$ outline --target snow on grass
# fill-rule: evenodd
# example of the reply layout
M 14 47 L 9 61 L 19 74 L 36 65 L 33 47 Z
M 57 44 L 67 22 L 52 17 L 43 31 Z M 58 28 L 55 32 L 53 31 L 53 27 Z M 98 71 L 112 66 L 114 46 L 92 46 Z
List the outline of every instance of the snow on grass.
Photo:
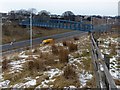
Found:
M 119 79 L 120 74 L 118 70 L 116 70 L 116 65 L 117 67 L 116 61 L 116 57 L 114 55 L 111 59 L 110 57 L 110 63 L 113 63 L 111 64 L 110 65 L 110 69 L 111 67 L 110 72 L 113 77 L 113 78 L 118 79 Z
M 25 83 L 24 86 L 28 87 L 36 85 L 36 81 L 37 80 L 33 79 L 32 80 Z
M 27 78 L 23 78 L 26 80 L 28 80 L 26 81 L 33 79 L 30 77 L 25 77 Z
M 22 64 L 26 62 L 25 59 L 21 59 L 23 60 L 14 61 L 9 63 L 10 67 L 11 66 L 10 70 L 11 72 L 10 73 L 18 72 L 22 70 Z
M 51 50 L 51 46 L 50 45 L 46 45 L 39 48 L 42 52 L 49 52 Z
M 110 47 L 107 45 L 102 45 L 104 44 L 98 46 L 100 46 L 106 48 Z
M 110 55 L 112 49 L 109 49 L 109 45 L 110 43 L 113 44 L 117 45 L 118 43 L 118 38 L 106 37 L 108 38 L 102 39 L 104 38 L 99 38 L 99 40 L 105 42 L 99 46 L 101 46 L 105 48 L 108 48 L 106 49 L 101 49 L 101 51 L 102 53 Z M 118 76 L 120 76 L 119 72 L 116 68 L 117 64 L 116 65 L 117 57 L 118 55 L 119 57 L 119 50 L 116 50 L 117 54 L 117 55 L 111 57 L 113 58 L 110 58 L 110 72 L 113 77 L 113 78 L 118 79 Z M 103 56 L 104 56 L 104 55 L 103 54 Z
M 117 85 L 117 88 L 120 88 L 120 85 Z
M 47 84 L 50 82 L 54 82 L 55 80 L 56 79 L 52 79 L 48 80 L 43 80 L 45 81 L 41 82 L 41 85 L 36 88 L 40 87 L 45 88 L 49 87 Z
M 108 56 L 111 52 L 111 50 L 109 49 L 104 49 L 103 52 L 104 54 L 108 54 Z
M 8 80 L 4 80 L 6 81 L 0 82 L 0 87 L 3 88 L 8 88 L 10 83 L 10 81 Z
M 34 79 L 30 79 L 32 80 L 25 82 L 27 83 L 19 83 L 12 86 L 12 88 L 30 88 L 28 87 L 36 85 L 36 80 Z
M 82 59 L 78 58 L 73 59 L 75 58 L 70 58 L 69 60 L 69 64 L 71 64 L 76 63 L 81 64 L 80 60 Z
M 40 85 L 35 88 L 41 88 L 39 87 L 46 88 L 50 86 L 46 85 L 50 82 L 54 82 L 56 80 L 52 78 L 55 76 L 58 76 L 62 74 L 63 72 L 57 68 L 55 69 L 51 69 L 48 71 L 44 72 L 44 75 L 48 75 L 49 76 L 48 80 L 44 79 L 46 80 L 42 81 Z M 51 86 L 52 88 L 52 85 Z
M 4 74 L 0 73 L 0 81 L 1 81 L 5 80 L 3 79 L 3 75 Z
M 54 44 L 58 46 L 63 46 L 63 43 L 59 42 L 59 43 Z
M 79 74 L 79 79 L 82 86 L 80 88 L 84 87 L 85 86 L 87 81 L 91 79 L 92 79 L 93 75 L 88 73 L 87 71 L 86 73 L 84 69 L 82 72 L 82 73 Z
M 56 69 L 52 69 L 49 71 L 44 72 L 45 75 L 46 73 L 49 77 L 49 79 L 52 79 L 55 75 L 59 76 L 61 73 L 61 69 L 60 71 L 57 67 Z
M 65 90 L 74 90 L 78 89 L 74 86 L 72 85 L 68 87 L 64 87 Z
M 29 55 L 21 54 L 23 55 L 19 55 L 19 57 L 25 59 L 29 57 L 30 57 L 31 55 Z M 37 59 L 39 56 L 40 55 L 32 55 L 32 56 L 33 58 Z
M 30 56 L 28 55 L 24 55 L 26 54 L 22 55 L 19 55 L 20 58 L 28 58 Z
M 4 80 L 3 79 L 3 75 L 2 71 L 1 71 L 0 72 L 0 81 Z M 2 66 L 0 66 L 0 70 L 1 70 L 2 70 Z

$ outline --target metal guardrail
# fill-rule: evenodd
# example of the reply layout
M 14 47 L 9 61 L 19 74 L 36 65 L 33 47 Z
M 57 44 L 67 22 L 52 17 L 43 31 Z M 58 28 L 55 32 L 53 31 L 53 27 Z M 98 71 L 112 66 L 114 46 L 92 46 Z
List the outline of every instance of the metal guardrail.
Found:
M 33 26 L 47 27 L 52 28 L 58 28 L 67 29 L 76 30 L 83 31 L 87 32 L 92 30 L 93 29 L 93 25 L 91 24 L 86 24 L 82 22 L 78 22 L 74 21 L 65 20 L 51 19 L 46 21 L 39 19 L 33 19 L 32 22 L 33 20 L 32 25 Z M 30 22 L 27 18 L 25 21 L 21 21 L 19 24 L 19 25 L 28 26 L 30 25 Z
M 106 88 L 108 90 L 114 90 L 112 89 L 117 90 L 117 88 L 113 79 L 110 73 L 106 64 L 106 60 L 107 62 L 106 58 L 102 57 L 102 53 L 100 51 L 98 47 L 98 45 L 95 38 L 94 37 L 92 33 L 90 34 L 91 44 L 92 58 L 92 64 L 93 62 L 95 73 L 94 71 L 96 78 L 96 80 L 97 88 L 101 88 L 99 89 Z

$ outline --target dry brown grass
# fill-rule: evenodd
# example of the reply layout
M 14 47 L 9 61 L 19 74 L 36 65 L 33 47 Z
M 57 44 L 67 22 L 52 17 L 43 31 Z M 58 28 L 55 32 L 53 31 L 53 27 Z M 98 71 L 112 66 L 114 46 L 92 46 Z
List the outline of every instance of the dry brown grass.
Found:
M 3 31 L 2 33 L 3 37 L 2 36 L 3 41 L 2 39 L 3 43 L 7 43 L 13 41 L 13 37 L 14 39 L 15 37 L 16 41 L 26 40 L 29 39 L 29 32 L 28 34 L 29 30 L 30 29 L 23 27 L 22 27 L 16 24 L 14 26 L 14 22 L 13 22 L 9 25 L 8 26 L 5 22 L 5 25 L 3 25 Z M 38 38 L 39 37 L 52 35 L 61 33 L 70 32 L 71 30 L 57 29 L 42 28 L 38 27 L 33 27 L 33 38 Z
M 60 63 L 67 63 L 69 58 L 68 59 L 68 54 L 69 54 L 68 50 L 63 47 L 60 47 L 59 50 L 59 59 Z
M 77 78 L 77 74 L 74 66 L 73 65 L 69 65 L 69 64 L 65 67 L 63 76 L 67 79 L 76 79 Z
M 93 71 L 92 62 L 90 58 L 86 58 L 88 59 L 82 59 L 82 61 L 80 62 L 82 62 L 84 67 L 83 68 L 84 70 L 89 71 Z
M 28 66 L 28 70 L 32 71 L 30 70 L 34 71 L 33 70 L 41 71 L 39 70 L 44 70 L 45 68 L 45 61 L 43 60 L 41 60 L 37 59 L 39 60 L 28 61 L 28 65 L 26 66 Z
M 2 71 L 4 71 L 8 69 L 10 65 L 8 64 L 9 62 L 9 60 L 5 59 L 2 61 Z
M 94 75 L 92 79 L 87 81 L 86 84 L 86 86 L 84 87 L 95 88 L 96 88 L 96 84 L 95 77 Z
M 56 63 L 54 60 L 58 59 L 56 58 L 58 57 L 53 54 L 49 52 L 43 52 L 45 53 L 41 53 L 41 57 L 39 57 L 43 60 L 45 60 L 45 64 L 48 65 L 52 65 Z
M 33 56 L 28 56 L 29 57 L 25 59 L 27 60 L 34 60 Z
M 52 87 L 57 88 L 69 87 L 71 85 L 78 87 L 80 87 L 80 84 L 78 80 L 74 79 L 66 79 L 64 76 L 60 75 L 62 76 L 58 76 L 54 82 L 53 84 L 54 86 Z
M 116 79 L 114 79 L 116 85 L 120 85 L 120 80 Z

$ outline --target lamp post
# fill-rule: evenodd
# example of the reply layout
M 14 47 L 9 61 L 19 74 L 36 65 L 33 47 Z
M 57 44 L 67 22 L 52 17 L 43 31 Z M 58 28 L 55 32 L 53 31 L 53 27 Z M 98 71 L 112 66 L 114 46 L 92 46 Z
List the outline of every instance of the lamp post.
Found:
M 30 41 L 31 53 L 32 51 L 32 12 L 30 15 Z
M 2 21 L 2 14 L 0 14 L 0 60 L 2 56 L 2 24 L 3 26 Z

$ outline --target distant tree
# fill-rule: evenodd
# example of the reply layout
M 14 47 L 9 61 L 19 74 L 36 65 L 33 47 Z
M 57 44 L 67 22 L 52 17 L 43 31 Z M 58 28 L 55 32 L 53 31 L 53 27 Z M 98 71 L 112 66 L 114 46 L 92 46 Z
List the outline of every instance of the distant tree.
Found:
M 30 8 L 29 10 L 28 8 L 28 12 L 34 14 L 38 13 L 36 12 L 38 11 L 34 8 Z
M 16 18 L 16 12 L 17 11 L 13 10 L 9 12 L 8 13 L 9 16 L 8 19 L 13 20 L 17 19 Z
M 87 20 L 90 21 L 92 20 L 92 17 L 88 17 Z
M 73 16 L 74 14 L 74 13 L 70 11 L 67 11 L 63 13 L 62 16 Z
M 38 13 L 39 18 L 40 18 L 46 21 L 46 20 L 50 19 L 50 12 L 46 11 L 47 10 L 43 10 L 39 12 Z
M 47 10 L 43 10 L 39 12 L 38 11 L 38 15 L 43 16 L 50 16 L 50 12 L 46 11 Z
M 63 13 L 62 16 L 65 20 L 69 20 L 74 21 L 75 20 L 75 16 L 73 12 L 69 11 L 67 11 Z
M 17 10 L 16 13 L 20 15 L 29 15 L 30 13 L 30 12 L 24 9 L 19 9 L 21 10 Z

